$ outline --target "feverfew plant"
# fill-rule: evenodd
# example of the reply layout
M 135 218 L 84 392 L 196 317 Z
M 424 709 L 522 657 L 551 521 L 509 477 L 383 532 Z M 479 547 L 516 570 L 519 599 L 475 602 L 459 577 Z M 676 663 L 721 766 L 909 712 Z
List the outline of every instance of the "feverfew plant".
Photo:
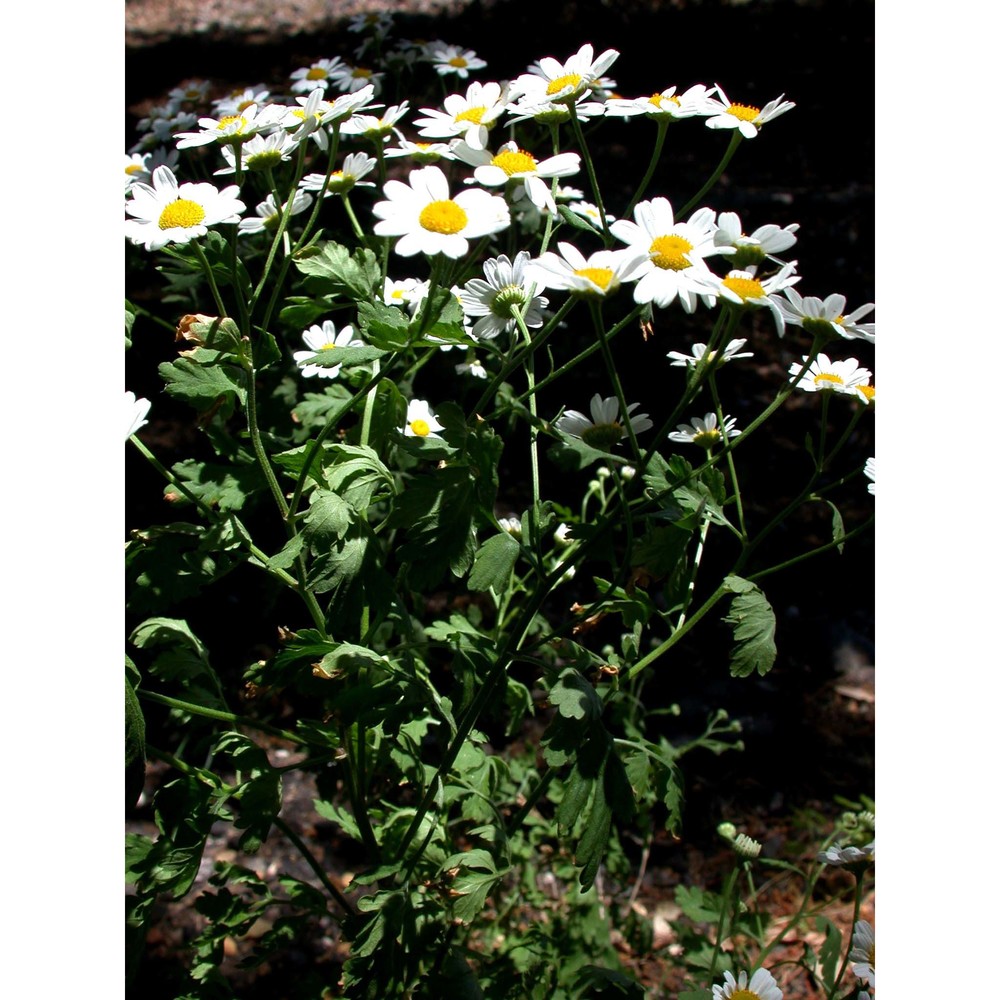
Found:
M 210 86 L 188 88 L 148 118 L 126 164 L 125 232 L 133 278 L 157 293 L 126 304 L 127 345 L 161 325 L 177 331 L 178 356 L 159 365 L 165 396 L 188 410 L 197 450 L 168 467 L 146 428 L 166 401 L 126 395 L 127 439 L 164 478 L 165 522 L 132 530 L 127 546 L 126 761 L 130 783 L 152 757 L 170 773 L 153 795 L 158 834 L 128 836 L 129 939 L 141 941 L 160 897 L 196 896 L 204 927 L 191 943 L 191 996 L 230 995 L 222 967 L 228 941 L 252 939 L 257 963 L 332 915 L 345 960 L 324 991 L 344 997 L 645 995 L 620 962 L 612 934 L 649 932 L 635 905 L 642 878 L 622 843 L 680 835 L 684 819 L 683 755 L 740 749 L 740 726 L 720 710 L 669 740 L 653 719 L 649 679 L 666 686 L 679 642 L 720 621 L 731 632 L 730 675 L 742 678 L 772 670 L 781 623 L 763 591 L 769 576 L 845 546 L 873 525 L 874 457 L 856 466 L 844 457 L 859 421 L 874 419 L 872 373 L 841 350 L 841 339 L 875 342 L 870 303 L 846 315 L 844 295 L 801 296 L 793 286 L 808 279 L 784 253 L 812 236 L 797 225 L 738 216 L 706 201 L 743 139 L 777 143 L 795 121 L 784 95 L 759 108 L 732 103 L 718 86 L 670 84 L 645 97 L 610 97 L 616 49 L 542 56 L 509 82 L 466 79 L 489 68 L 472 50 L 450 43 L 390 43 L 391 17 L 354 18 L 363 66 L 332 55 L 295 68 L 282 80 L 215 97 Z M 724 823 L 734 867 L 718 891 L 681 885 L 675 922 L 686 1000 L 779 1000 L 792 975 L 808 975 L 829 1000 L 853 995 L 846 968 L 874 988 L 874 931 L 859 914 L 872 889 L 874 806 L 863 800 L 807 861 L 770 857 L 768 846 Z M 748 442 L 766 440 L 771 417 L 786 404 L 822 420 L 817 442 L 806 428 L 802 489 L 789 501 L 747 497 L 740 484 Z M 323 866 L 321 844 L 282 815 L 284 777 L 293 769 L 316 776 L 315 812 L 358 857 L 346 883 Z M 696 194 L 671 189 L 666 136 L 701 124 L 731 134 Z M 628 138 L 656 124 L 652 153 L 627 202 L 594 153 L 592 122 Z M 274 646 L 239 664 L 177 614 L 183 601 L 210 608 L 219 635 L 266 627 Z M 777 337 L 802 361 L 771 375 L 755 410 L 738 385 L 755 350 Z M 315 877 L 264 878 L 246 862 L 271 837 L 287 837 Z M 819 501 L 830 513 L 829 537 L 771 551 L 770 541 L 800 507 Z M 770 925 L 757 880 L 761 871 L 802 884 L 802 908 L 779 929 Z M 625 358 L 654 333 L 663 338 L 655 397 L 640 394 Z M 239 830 L 239 855 L 198 883 L 203 848 L 222 823 Z M 807 926 L 825 941 L 779 967 L 772 952 Z M 841 897 L 853 897 L 852 924 L 840 930 L 822 911 Z M 236 600 L 227 588 L 237 574 L 256 575 L 256 604 Z M 688 347 L 669 335 L 676 320 L 703 322 L 702 340 Z M 402 67 L 414 86 L 381 105 Z M 463 86 L 436 105 L 417 88 Z M 844 497 L 872 514 L 848 519 L 836 506 Z M 291 763 L 276 764 L 274 741 L 295 752 Z

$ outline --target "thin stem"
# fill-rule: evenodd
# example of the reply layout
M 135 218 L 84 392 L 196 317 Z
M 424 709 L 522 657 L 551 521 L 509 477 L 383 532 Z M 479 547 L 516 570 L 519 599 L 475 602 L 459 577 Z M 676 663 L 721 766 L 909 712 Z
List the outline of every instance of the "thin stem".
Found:
M 854 928 L 858 921 L 863 897 L 863 875 L 855 874 L 855 885 L 852 921 L 844 956 L 835 980 L 827 995 L 829 997 L 833 997 L 843 977 L 849 962 Z
M 300 852 L 306 862 L 329 893 L 346 913 L 352 916 L 356 916 L 356 911 L 353 905 L 343 894 L 328 877 L 305 843 L 286 822 L 279 816 L 275 816 L 273 820 L 274 825 L 285 835 Z
M 220 317 L 224 317 L 228 315 L 215 280 L 214 274 L 205 254 L 203 249 L 198 241 L 194 240 L 192 245 L 202 265 L 203 270 L 206 276 Z M 234 283 L 236 279 L 234 274 Z
M 703 519 L 698 544 L 692 564 L 685 601 L 677 622 L 678 629 L 683 626 L 687 611 L 693 598 L 697 573 L 702 559 L 707 535 L 711 522 L 709 517 L 705 516 Z
M 574 131 L 581 150 L 581 154 L 584 160 L 586 170 L 600 216 L 602 228 L 606 244 L 610 242 L 611 238 L 607 222 L 605 210 L 596 174 L 587 144 L 585 140 L 576 109 L 575 102 L 570 102 L 568 106 Z
M 708 383 L 716 414 L 718 428 L 721 433 L 721 441 L 730 475 L 737 512 L 741 542 L 747 540 L 747 534 L 743 506 L 735 464 L 729 446 L 729 439 L 725 426 L 725 419 L 715 379 L 715 369 L 711 368 L 708 375 Z
M 202 717 L 235 725 L 243 725 L 302 746 L 309 745 L 307 741 L 297 734 L 278 728 L 248 717 L 206 707 L 139 688 L 136 692 L 139 698 Z
M 663 148 L 669 120 L 662 120 L 657 122 L 657 134 L 649 165 L 643 178 L 633 197 L 622 215 L 623 218 L 630 218 L 635 207 L 641 199 L 653 176 L 658 165 Z
M 528 406 L 532 419 L 530 427 L 530 456 L 531 462 L 533 513 L 540 501 L 540 483 L 538 454 L 537 401 L 535 387 L 535 363 L 534 353 L 531 349 L 531 337 L 519 307 L 512 304 L 511 311 L 528 349 L 525 369 L 528 386 Z M 532 524 L 532 536 L 536 536 L 535 525 Z
M 711 962 L 708 972 L 709 982 L 714 978 L 715 970 L 723 940 L 723 934 L 733 888 L 738 874 L 738 868 L 730 872 L 724 885 L 722 900 L 720 907 L 719 919 L 716 930 L 716 938 L 712 954 Z
M 609 344 L 609 339 L 605 330 L 600 301 L 591 302 L 591 312 L 594 324 L 597 330 L 601 350 L 604 357 L 605 365 L 619 405 L 619 420 L 624 424 L 634 457 L 640 461 L 642 456 L 628 412 L 628 408 Z
M 715 170 L 699 191 L 675 214 L 675 218 L 683 218 L 703 197 L 715 184 L 732 158 L 743 137 L 738 129 L 734 129 L 729 145 Z

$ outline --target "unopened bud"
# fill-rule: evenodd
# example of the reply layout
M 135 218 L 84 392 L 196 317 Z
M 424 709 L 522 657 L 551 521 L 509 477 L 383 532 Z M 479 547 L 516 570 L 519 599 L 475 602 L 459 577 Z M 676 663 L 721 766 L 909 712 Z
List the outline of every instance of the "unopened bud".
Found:
M 729 822 L 723 822 L 718 825 L 717 832 L 722 838 L 729 841 L 733 841 L 736 837 L 737 833 L 735 825 Z
M 761 844 L 748 836 L 748 835 L 740 833 L 735 839 L 733 845 L 736 852 L 744 858 L 754 858 L 758 857 L 761 851 Z

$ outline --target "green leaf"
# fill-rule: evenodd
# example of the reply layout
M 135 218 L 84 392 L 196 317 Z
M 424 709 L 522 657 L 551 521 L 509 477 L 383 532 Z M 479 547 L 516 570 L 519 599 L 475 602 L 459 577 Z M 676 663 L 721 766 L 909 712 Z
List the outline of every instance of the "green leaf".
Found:
M 622 972 L 593 965 L 583 966 L 574 982 L 574 991 L 582 991 L 575 994 L 582 999 L 598 996 L 613 998 L 617 997 L 623 1000 L 644 1000 L 647 992 L 636 980 Z
M 333 463 L 328 470 L 330 488 L 336 492 L 353 507 L 356 512 L 363 514 L 374 501 L 393 494 L 396 488 L 392 474 L 371 447 L 335 444 L 326 458 Z
M 125 344 L 126 350 L 130 348 L 132 343 L 131 336 L 132 330 L 136 316 L 135 308 L 126 299 L 125 304 Z
M 188 403 L 201 413 L 218 407 L 224 418 L 232 414 L 236 399 L 245 406 L 246 398 L 246 376 L 243 369 L 233 364 L 214 360 L 216 352 L 206 352 L 214 359 L 203 362 L 198 360 L 205 349 L 198 349 L 192 357 L 181 357 L 173 361 L 160 364 L 158 370 L 166 384 L 165 391 L 171 396 Z
M 370 528 L 363 522 L 355 521 L 347 530 L 342 538 L 337 539 L 331 548 L 322 553 L 318 553 L 307 574 L 307 586 L 317 594 L 332 592 L 338 593 L 347 586 L 361 573 L 370 541 L 372 537 Z
M 819 953 L 819 959 L 823 982 L 825 989 L 829 994 L 833 992 L 836 979 L 842 944 L 842 935 L 838 928 L 826 916 L 820 916 L 816 918 L 817 929 L 825 932 L 826 936 Z
M 358 842 L 362 842 L 362 837 L 357 823 L 353 816 L 343 807 L 320 799 L 314 799 L 313 804 L 317 814 L 333 823 L 351 838 Z
M 345 368 L 356 367 L 384 357 L 388 351 L 375 346 L 362 345 L 364 346 L 337 346 L 321 350 L 305 359 L 303 363 L 322 368 L 332 368 L 339 365 Z
M 836 546 L 839 553 L 843 555 L 844 547 L 843 540 L 845 536 L 845 529 L 842 516 L 837 506 L 831 500 L 825 500 L 832 512 L 832 540 L 838 544 Z
M 594 721 L 601 717 L 603 710 L 603 703 L 592 685 L 575 668 L 565 668 L 549 693 L 549 702 L 557 708 L 560 715 L 570 719 Z
M 347 295 L 354 300 L 373 300 L 381 297 L 381 275 L 378 261 L 374 253 L 366 248 L 357 248 L 352 255 L 348 247 L 330 241 L 312 247 L 294 258 L 295 267 L 303 274 L 324 279 L 335 292 Z
M 471 590 L 484 591 L 492 588 L 499 593 L 504 592 L 520 551 L 520 545 L 511 535 L 504 531 L 484 541 L 476 553 L 474 565 L 467 584 Z
M 257 465 L 224 465 L 193 460 L 185 460 L 175 464 L 171 470 L 178 479 L 202 502 L 221 511 L 236 511 L 243 507 L 248 497 L 266 488 L 266 482 Z M 169 483 L 164 489 L 165 495 L 179 507 L 191 502 Z
M 745 677 L 756 671 L 763 677 L 774 664 L 777 650 L 774 640 L 776 620 L 773 610 L 761 590 L 754 584 L 735 576 L 727 576 L 724 583 L 734 594 L 729 613 L 722 621 L 733 626 L 734 645 L 730 655 L 730 670 L 733 677 Z
M 399 549 L 399 559 L 410 563 L 408 582 L 416 590 L 434 587 L 449 569 L 457 576 L 465 575 L 472 563 L 475 551 L 475 531 L 473 521 L 476 484 L 466 466 L 452 465 L 415 479 L 397 499 L 389 521 L 390 526 L 404 529 L 405 540 Z
M 315 489 L 310 496 L 310 506 L 303 520 L 303 533 L 314 552 L 321 553 L 344 537 L 355 518 L 355 512 L 351 505 L 338 494 L 325 490 Z
M 404 348 L 410 343 L 409 316 L 402 310 L 378 300 L 361 302 L 358 307 L 358 325 L 364 338 L 377 348 L 387 351 L 396 351 Z
M 214 753 L 231 758 L 235 767 L 244 778 L 234 795 L 240 806 L 239 815 L 234 824 L 237 828 L 245 831 L 239 841 L 240 849 L 249 853 L 255 853 L 267 838 L 270 828 L 282 805 L 282 792 L 281 773 L 271 766 L 265 750 L 241 733 L 230 732 L 223 735 L 215 744 Z
M 134 760 L 145 764 L 145 723 L 142 710 L 130 677 L 126 676 L 125 683 L 125 763 L 127 768 Z
M 601 230 L 595 226 L 586 218 L 574 212 L 564 205 L 557 205 L 558 213 L 561 219 L 573 228 L 594 234 L 602 235 Z
M 697 923 L 717 923 L 722 909 L 723 901 L 721 896 L 695 886 L 688 886 L 679 885 L 675 891 L 675 901 L 689 919 Z
M 335 304 L 335 295 L 321 297 L 299 296 L 290 296 L 285 300 L 288 304 L 280 310 L 279 317 L 280 321 L 295 329 L 304 330 L 332 311 Z

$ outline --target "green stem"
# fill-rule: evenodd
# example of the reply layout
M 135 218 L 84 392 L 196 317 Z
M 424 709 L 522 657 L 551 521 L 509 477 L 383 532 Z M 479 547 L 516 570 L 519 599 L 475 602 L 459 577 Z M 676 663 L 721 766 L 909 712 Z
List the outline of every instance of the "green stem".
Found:
M 714 367 L 709 370 L 708 383 L 714 406 L 717 419 L 717 425 L 721 433 L 722 448 L 725 456 L 730 475 L 737 512 L 741 542 L 745 542 L 747 538 L 747 533 L 740 488 L 734 460 L 729 445 L 730 441 L 725 430 L 725 418 L 716 384 Z
M 323 885 L 338 904 L 346 913 L 352 916 L 358 915 L 352 904 L 334 884 L 328 877 L 306 844 L 280 816 L 275 816 L 273 820 L 274 825 L 283 833 L 300 852 L 306 862 Z
M 850 930 L 844 956 L 837 975 L 832 987 L 827 994 L 828 998 L 832 998 L 836 992 L 843 977 L 849 962 L 854 928 L 858 921 L 863 897 L 863 875 L 855 874 L 855 885 L 853 911 Z
M 218 512 L 206 504 L 164 466 L 136 436 L 132 435 L 129 440 L 170 484 L 200 509 L 203 515 L 214 523 L 221 523 L 225 520 Z M 266 571 L 293 589 L 298 590 L 298 581 L 285 571 L 271 565 L 271 557 L 251 542 L 245 540 L 243 543 L 251 554 L 262 563 Z
M 235 725 L 243 725 L 299 745 L 308 745 L 307 741 L 295 733 L 275 727 L 251 718 L 176 699 L 140 688 L 137 692 L 139 698 L 202 717 Z
M 729 145 L 716 169 L 698 192 L 675 214 L 675 218 L 680 219 L 684 218 L 693 207 L 697 205 L 706 193 L 715 185 L 733 156 L 743 137 L 738 129 L 734 129 Z
M 624 212 L 622 218 L 630 218 L 635 207 L 641 199 L 653 176 L 658 165 L 663 148 L 669 120 L 662 120 L 657 122 L 657 134 L 653 152 L 647 170 L 634 195 Z
M 528 406 L 532 419 L 530 429 L 530 456 L 531 462 L 533 513 L 540 502 L 540 483 L 538 454 L 537 401 L 535 390 L 535 380 L 534 353 L 531 349 L 531 337 L 519 307 L 512 304 L 511 311 L 523 338 L 527 349 L 527 362 L 525 368 L 528 386 Z M 536 525 L 532 524 L 532 538 L 536 535 Z
M 224 317 L 228 315 L 215 280 L 214 274 L 205 254 L 203 249 L 198 241 L 194 240 L 192 245 L 205 273 L 220 317 Z
M 581 150 L 587 174 L 599 212 L 606 245 L 610 244 L 612 238 L 609 230 L 603 201 L 594 167 L 576 110 L 575 102 L 570 102 L 568 106 L 574 131 Z
M 593 321 L 598 334 L 600 348 L 604 358 L 606 368 L 619 404 L 619 420 L 624 424 L 633 454 L 637 461 L 641 461 L 642 456 L 628 412 L 628 408 L 609 344 L 609 339 L 605 330 L 600 300 L 590 302 Z
M 732 892 L 738 873 L 738 867 L 730 872 L 724 885 L 719 917 L 716 929 L 716 939 L 712 954 L 711 962 L 708 972 L 709 981 L 713 980 L 717 962 L 721 949 L 726 918 L 729 909 Z

